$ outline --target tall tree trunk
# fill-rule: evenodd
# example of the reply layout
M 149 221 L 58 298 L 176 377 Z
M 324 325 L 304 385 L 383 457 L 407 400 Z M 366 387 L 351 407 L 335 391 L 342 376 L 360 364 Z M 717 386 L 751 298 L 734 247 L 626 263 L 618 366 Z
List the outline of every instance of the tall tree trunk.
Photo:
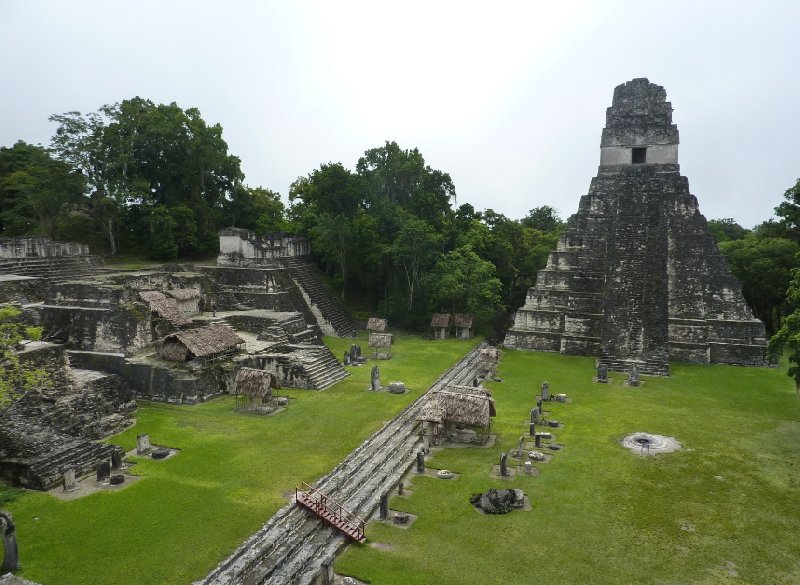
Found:
M 108 218 L 106 221 L 106 226 L 111 256 L 115 256 L 117 252 L 116 240 L 115 236 L 114 223 L 112 218 Z

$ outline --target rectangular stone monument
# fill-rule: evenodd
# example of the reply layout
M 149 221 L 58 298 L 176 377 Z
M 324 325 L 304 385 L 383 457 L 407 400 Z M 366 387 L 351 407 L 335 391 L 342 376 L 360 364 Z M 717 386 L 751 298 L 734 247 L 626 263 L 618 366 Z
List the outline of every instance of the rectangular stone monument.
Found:
M 149 434 L 142 434 L 137 436 L 137 455 L 148 455 L 151 451 L 151 447 Z
M 110 461 L 104 461 L 98 464 L 96 474 L 96 480 L 99 482 L 107 481 L 110 476 L 111 468 Z
M 63 477 L 63 492 L 69 492 L 74 491 L 78 489 L 78 486 L 75 475 L 75 469 L 69 469 L 64 472 Z

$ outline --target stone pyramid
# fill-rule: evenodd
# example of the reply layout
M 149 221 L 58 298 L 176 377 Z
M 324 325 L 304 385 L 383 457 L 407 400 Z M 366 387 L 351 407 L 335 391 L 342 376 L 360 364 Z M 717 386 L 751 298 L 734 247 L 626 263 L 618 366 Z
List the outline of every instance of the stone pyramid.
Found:
M 581 198 L 577 213 L 568 219 L 567 229 L 527 296 L 504 340 L 507 347 L 596 357 L 611 370 L 625 371 L 635 364 L 641 373 L 669 375 L 669 360 L 763 366 L 766 341 L 763 323 L 754 318 L 741 293 L 740 283 L 732 276 L 698 208 L 697 198 L 690 193 L 687 178 L 680 175 L 678 161 L 678 132 L 664 88 L 641 77 L 616 87 L 602 135 L 600 164 L 597 176 L 592 179 L 588 194 Z

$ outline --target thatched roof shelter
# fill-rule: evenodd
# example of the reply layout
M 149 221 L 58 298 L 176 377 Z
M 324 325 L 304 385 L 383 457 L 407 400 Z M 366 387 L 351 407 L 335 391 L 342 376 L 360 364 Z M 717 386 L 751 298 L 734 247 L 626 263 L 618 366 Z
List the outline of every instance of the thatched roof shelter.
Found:
M 467 328 L 469 329 L 473 327 L 474 319 L 473 315 L 469 314 L 454 314 L 454 324 L 456 327 Z
M 237 373 L 235 380 L 235 391 L 236 395 L 243 395 L 252 398 L 262 398 L 266 396 L 270 396 L 272 388 L 280 388 L 280 384 L 276 375 L 270 371 L 251 368 L 241 368 Z
M 436 391 L 421 410 L 417 418 L 421 421 L 427 421 L 439 424 L 452 424 L 488 428 L 490 424 L 490 418 L 496 415 L 495 403 L 491 392 L 483 388 L 477 388 L 469 386 L 451 385 L 442 390 Z
M 176 332 L 165 337 L 159 342 L 158 354 L 164 359 L 171 361 L 187 361 L 194 359 L 212 360 L 235 353 L 245 342 L 233 330 L 226 326 L 218 324 L 213 324 L 208 326 Z
M 160 291 L 140 291 L 139 296 L 142 300 L 148 303 L 151 311 L 156 314 L 165 319 L 174 325 L 179 326 L 187 325 L 191 322 L 180 310 L 177 305 L 175 298 L 170 298 Z
M 196 299 L 200 299 L 200 293 L 198 289 L 192 288 L 179 288 L 177 289 L 173 289 L 165 292 L 167 295 L 177 300 L 182 301 Z
M 388 326 L 388 323 L 386 319 L 371 317 L 367 323 L 367 330 L 371 332 L 376 332 L 380 333 L 385 332 Z
M 388 333 L 379 333 L 371 332 L 369 335 L 369 339 L 368 343 L 370 347 L 377 348 L 389 348 L 393 343 L 393 335 Z
M 431 320 L 430 326 L 434 328 L 445 328 L 449 327 L 450 323 L 450 314 L 433 314 Z

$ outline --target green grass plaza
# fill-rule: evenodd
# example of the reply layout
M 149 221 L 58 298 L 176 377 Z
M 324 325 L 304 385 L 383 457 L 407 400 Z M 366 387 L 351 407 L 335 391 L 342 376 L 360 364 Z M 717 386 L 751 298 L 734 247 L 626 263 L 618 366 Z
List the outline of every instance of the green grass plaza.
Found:
M 374 584 L 520 584 L 534 582 L 616 584 L 660 583 L 789 584 L 800 582 L 800 405 L 785 369 L 671 364 L 671 377 L 643 376 L 641 388 L 624 386 L 625 373 L 610 372 L 608 385 L 593 383 L 594 359 L 509 350 L 503 353 L 494 380 L 484 382 L 494 395 L 497 412 L 491 430 L 497 441 L 488 447 L 434 448 L 428 466 L 455 471 L 458 477 L 445 481 L 429 476 L 414 476 L 404 494 L 392 497 L 390 507 L 417 517 L 406 530 L 374 520 L 367 525 L 367 543 L 349 546 L 336 560 L 335 572 Z M 369 392 L 370 367 L 351 368 L 349 377 L 323 392 L 283 389 L 290 402 L 284 411 L 265 417 L 234 412 L 234 398 L 227 396 L 193 407 L 140 402 L 135 426 L 107 440 L 134 449 L 137 434 L 149 433 L 153 442 L 181 450 L 165 462 L 130 456 L 131 473 L 141 478 L 123 489 L 64 502 L 47 493 L 5 489 L 0 495 L 16 521 L 22 576 L 44 585 L 117 583 L 186 584 L 203 577 L 285 504 L 301 481 L 313 483 L 424 391 L 446 370 L 472 349 L 477 342 L 458 340 L 431 341 L 400 335 L 391 360 L 380 363 L 382 380 L 403 380 L 410 391 L 404 395 Z M 545 463 L 533 463 L 539 474 L 516 473 L 511 479 L 491 477 L 492 466 L 528 432 L 528 416 L 545 379 L 552 393 L 567 393 L 569 403 L 547 403 L 548 416 L 564 425 L 551 431 L 562 448 Z M 470 495 L 493 487 L 522 489 L 533 509 L 502 515 L 482 515 L 469 502 Z M 623 437 L 637 431 L 675 437 L 681 450 L 644 457 L 621 447 Z M 353 340 L 326 338 L 326 344 L 339 356 Z

